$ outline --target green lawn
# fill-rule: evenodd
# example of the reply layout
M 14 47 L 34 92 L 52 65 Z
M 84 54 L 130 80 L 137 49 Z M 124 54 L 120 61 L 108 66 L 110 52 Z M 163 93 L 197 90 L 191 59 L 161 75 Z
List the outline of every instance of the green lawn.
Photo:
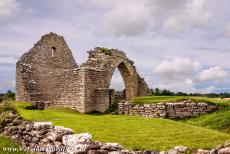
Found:
M 19 152 L 15 151 L 11 151 L 11 152 L 3 148 L 11 148 L 13 149 L 11 150 L 16 149 L 14 150 L 19 149 L 19 146 L 11 140 L 11 139 L 0 134 L 0 154 L 23 154 L 26 152 L 21 152 L 17 151 Z
M 106 142 L 117 142 L 122 144 L 125 148 L 132 149 L 144 149 L 165 150 L 179 145 L 183 145 L 192 148 L 212 148 L 220 144 L 223 144 L 226 140 L 230 139 L 230 135 L 228 134 L 208 129 L 190 125 L 185 123 L 171 120 L 128 116 L 118 115 L 97 115 L 81 114 L 75 111 L 64 109 L 36 110 L 29 110 L 24 108 L 30 104 L 26 103 L 16 103 L 16 106 L 19 112 L 24 118 L 28 120 L 39 121 L 52 121 L 55 125 L 59 125 L 71 128 L 77 133 L 90 132 L 93 136 L 93 140 L 97 141 L 95 140 Z
M 186 100 L 191 100 L 197 102 L 204 102 L 212 104 L 214 104 L 222 106 L 230 106 L 230 100 L 223 100 L 214 98 L 200 97 L 181 96 L 148 96 L 144 97 L 137 97 L 132 99 L 131 102 L 137 104 L 150 104 L 154 103 L 169 102 L 174 102 Z
M 217 130 L 228 133 L 230 133 L 230 111 L 218 111 L 211 114 L 205 115 L 198 117 L 186 120 L 183 120 L 187 123 L 198 126 L 209 128 Z

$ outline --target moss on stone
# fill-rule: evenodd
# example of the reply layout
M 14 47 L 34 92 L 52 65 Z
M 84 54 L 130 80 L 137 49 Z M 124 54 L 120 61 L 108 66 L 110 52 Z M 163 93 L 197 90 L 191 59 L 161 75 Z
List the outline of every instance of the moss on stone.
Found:
M 99 49 L 103 52 L 103 53 L 107 55 L 111 55 L 111 53 L 109 49 L 107 48 L 102 47 L 102 48 Z

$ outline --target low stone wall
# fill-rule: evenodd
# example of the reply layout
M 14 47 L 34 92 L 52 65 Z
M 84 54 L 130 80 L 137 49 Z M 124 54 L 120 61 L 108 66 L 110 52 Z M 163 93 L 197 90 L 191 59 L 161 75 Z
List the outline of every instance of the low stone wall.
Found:
M 21 144 L 24 150 L 26 151 L 53 154 L 107 154 L 113 151 L 119 152 L 123 152 L 129 154 L 129 151 L 125 150 L 120 144 L 116 143 L 111 143 L 93 142 L 91 134 L 88 133 L 74 134 L 72 129 L 68 128 L 65 128 L 61 126 L 53 126 L 51 122 L 30 122 L 26 121 L 18 115 L 11 112 L 6 112 L 1 114 L 0 113 L 1 120 L 0 129 L 0 133 L 10 137 L 15 141 Z M 4 152 L 9 152 L 6 150 L 12 147 L 5 147 L 6 151 Z M 5 149 L 0 149 L 0 153 L 3 150 Z
M 199 102 L 194 102 L 187 100 L 189 101 L 175 102 L 168 102 L 164 103 L 150 104 L 136 105 L 132 103 L 128 102 L 122 102 L 118 104 L 118 112 L 119 114 L 132 115 L 137 115 L 146 117 L 163 118 L 169 118 L 176 119 L 181 118 L 194 117 L 212 112 L 216 110 L 217 108 L 216 106 L 208 104 L 209 103 Z

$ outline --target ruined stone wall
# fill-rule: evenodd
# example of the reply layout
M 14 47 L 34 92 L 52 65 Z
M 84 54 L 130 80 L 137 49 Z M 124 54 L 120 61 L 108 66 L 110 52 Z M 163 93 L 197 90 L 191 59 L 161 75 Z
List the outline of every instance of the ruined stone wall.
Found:
M 38 41 L 30 51 L 26 53 L 21 57 L 17 63 L 16 74 L 16 101 L 27 101 L 31 102 L 42 101 L 49 101 L 53 102 L 59 99 L 59 94 L 63 92 L 60 86 L 64 84 L 66 80 L 66 70 L 73 69 L 77 67 L 77 66 L 70 50 L 65 42 L 64 38 L 53 33 L 43 36 L 40 41 Z
M 150 93 L 149 90 L 148 86 L 143 77 L 142 79 L 139 75 L 138 78 L 138 87 L 137 96 L 146 96 Z
M 169 118 L 176 119 L 181 118 L 194 117 L 212 112 L 216 110 L 217 108 L 216 106 L 212 105 L 202 102 L 197 102 L 199 103 L 188 101 L 182 101 L 184 102 L 180 102 L 172 103 L 171 102 L 152 104 L 147 104 L 137 105 L 127 102 L 125 102 L 119 103 L 118 109 L 118 113 L 120 114 L 131 115 L 135 115 L 147 117 L 162 118 Z
M 16 100 L 19 101 L 30 101 L 32 100 L 32 96 L 30 96 L 34 93 L 38 93 L 36 91 L 36 85 L 33 81 L 32 74 L 31 65 L 29 62 L 28 64 L 24 63 L 17 63 L 16 76 Z
M 95 100 L 95 110 L 101 112 L 105 112 L 108 108 L 110 104 L 109 103 L 109 90 L 107 89 L 98 89 L 96 90 L 95 91 L 95 96 L 94 94 Z
M 60 92 L 56 100 L 55 101 L 54 107 L 60 107 L 69 108 L 77 110 L 81 112 L 85 112 L 85 103 L 84 105 L 85 99 L 85 75 L 84 70 L 78 69 L 75 69 L 71 70 L 67 70 L 66 69 L 65 74 L 63 77 L 65 81 L 60 86 Z
M 97 111 L 104 112 L 109 106 L 109 92 L 112 76 L 116 68 L 118 68 L 122 76 L 126 90 L 126 101 L 136 96 L 145 96 L 148 92 L 148 87 L 145 81 L 139 75 L 136 70 L 133 62 L 126 57 L 125 53 L 116 49 L 95 48 L 95 49 L 89 52 L 89 59 L 80 67 L 77 66 L 71 52 L 66 43 L 63 37 L 51 32 L 50 34 L 45 35 L 36 43 L 32 49 L 21 57 L 17 63 L 16 74 L 16 101 L 25 101 L 32 102 L 39 108 L 66 107 L 77 110 L 81 112 L 86 112 Z
M 129 100 L 136 96 L 143 96 L 147 95 L 148 91 L 148 87 L 144 80 L 140 78 L 136 70 L 134 65 L 133 67 L 133 62 L 127 58 L 124 52 L 120 51 L 116 49 L 111 49 L 111 50 L 100 48 L 96 48 L 89 52 L 89 57 L 87 62 L 81 65 L 81 68 L 87 69 L 86 81 L 86 92 L 87 98 L 86 102 L 87 110 L 91 111 L 93 110 L 103 112 L 109 107 L 109 102 L 106 100 L 109 100 L 109 93 L 111 80 L 114 72 L 117 67 L 120 72 L 122 77 L 125 85 L 126 91 L 126 99 Z

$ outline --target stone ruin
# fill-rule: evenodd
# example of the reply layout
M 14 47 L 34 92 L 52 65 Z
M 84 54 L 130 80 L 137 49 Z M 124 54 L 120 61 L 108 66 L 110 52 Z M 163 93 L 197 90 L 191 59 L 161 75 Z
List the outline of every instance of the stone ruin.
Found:
M 50 33 L 45 35 L 26 53 L 19 59 L 16 65 L 16 101 L 22 101 L 31 102 L 39 108 L 51 108 L 55 107 L 62 108 L 69 108 L 77 110 L 82 113 L 86 113 L 94 111 L 105 112 L 114 101 L 113 99 L 114 91 L 109 89 L 112 76 L 116 68 L 119 70 L 123 79 L 125 87 L 125 99 L 129 100 L 136 96 L 146 96 L 149 90 L 147 85 L 143 78 L 141 78 L 137 72 L 133 61 L 132 61 L 126 57 L 125 53 L 116 49 L 109 49 L 96 47 L 94 50 L 88 51 L 89 57 L 87 61 L 80 66 L 77 65 L 70 50 L 63 37 L 54 33 Z
M 217 106 L 209 103 L 201 102 L 197 102 L 190 100 L 184 100 L 186 101 L 169 102 L 165 102 L 153 104 L 138 104 L 130 103 L 127 101 L 120 101 L 120 103 L 118 103 L 118 113 L 121 114 L 135 116 L 140 116 L 154 118 L 162 118 L 179 119 L 183 119 L 188 118 L 195 117 L 213 112 L 219 109 L 218 108 Z

